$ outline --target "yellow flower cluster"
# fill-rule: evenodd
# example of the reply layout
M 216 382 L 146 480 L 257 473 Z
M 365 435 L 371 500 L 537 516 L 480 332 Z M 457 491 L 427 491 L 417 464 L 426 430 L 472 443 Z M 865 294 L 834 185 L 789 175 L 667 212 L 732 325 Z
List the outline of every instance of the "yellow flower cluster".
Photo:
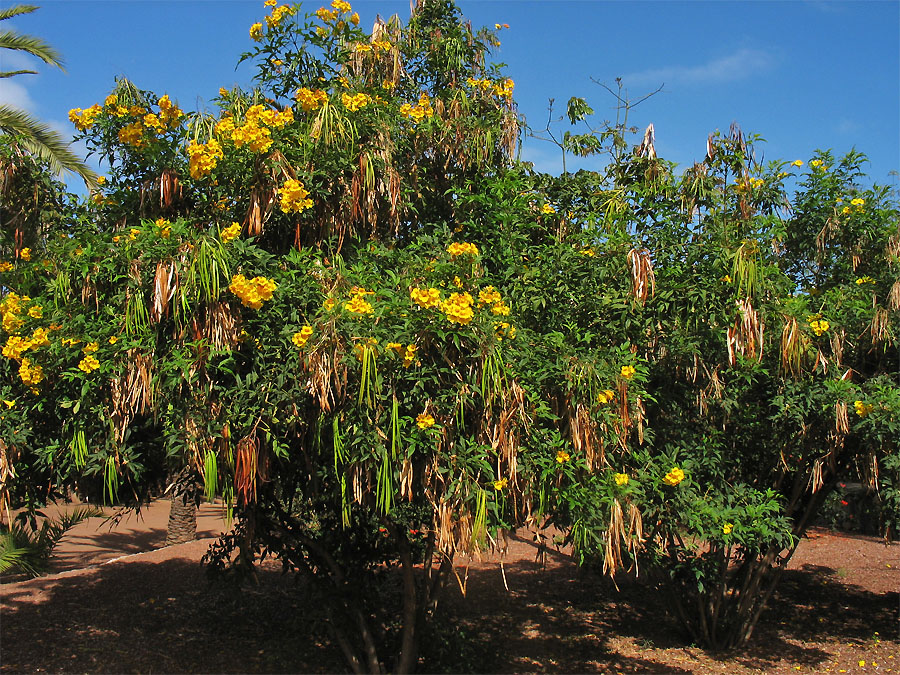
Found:
M 417 104 L 413 106 L 408 103 L 404 103 L 400 108 L 400 112 L 403 117 L 412 120 L 417 124 L 424 119 L 433 117 L 434 111 L 427 94 L 422 93 Z
M 21 363 L 19 370 L 20 379 L 27 385 L 34 386 L 41 382 L 44 378 L 44 374 L 41 366 L 33 364 L 28 358 L 24 358 Z
M 221 146 L 216 139 L 210 139 L 206 144 L 200 144 L 193 140 L 191 141 L 187 150 L 190 160 L 189 170 L 192 178 L 197 179 L 202 178 L 210 174 L 212 170 L 216 167 L 218 160 L 224 157 Z
M 335 307 L 336 303 L 335 298 L 326 298 L 323 302 L 322 308 L 327 311 L 331 311 Z
M 101 105 L 96 104 L 85 110 L 78 108 L 71 109 L 68 114 L 68 118 L 79 131 L 83 131 L 89 128 L 95 123 L 96 119 L 102 111 Z
M 795 160 L 789 165 L 796 167 L 802 167 L 804 163 L 802 162 L 804 161 L 797 159 L 799 160 Z
M 745 181 L 739 178 L 736 182 L 735 188 L 738 192 L 761 188 L 765 183 L 764 179 L 756 177 L 750 177 Z
M 440 308 L 445 314 L 447 319 L 452 323 L 457 323 L 462 325 L 469 324 L 473 317 L 474 313 L 472 309 L 473 297 L 467 292 L 463 293 L 454 293 L 445 301 L 440 304 Z
M 554 206 L 548 203 L 544 203 L 541 208 L 541 213 L 546 214 L 552 214 L 556 212 L 556 210 Z
M 508 316 L 511 310 L 509 306 L 501 301 L 492 306 L 491 310 L 493 314 L 503 316 Z
M 730 534 L 733 530 L 733 524 L 729 522 L 727 522 L 723 524 L 722 532 L 726 535 Z
M 676 486 L 685 479 L 685 475 L 682 469 L 678 467 L 673 467 L 665 476 L 663 479 L 664 483 L 670 486 Z
M 492 304 L 501 303 L 502 299 L 498 291 L 497 292 L 493 286 L 487 286 L 479 292 L 478 302 L 479 306 L 483 304 Z
M 485 93 L 489 93 L 499 98 L 511 99 L 514 87 L 514 81 L 509 78 L 497 83 L 485 78 L 478 79 L 469 77 L 466 82 L 470 86 Z
M 163 218 L 159 218 L 154 222 L 158 229 L 159 236 L 163 238 L 169 238 L 171 234 L 171 225 L 168 220 Z
M 144 125 L 140 122 L 133 122 L 120 129 L 118 133 L 118 139 L 121 143 L 129 145 L 135 148 L 140 148 L 146 146 L 147 142 L 143 137 L 144 131 Z
M 464 243 L 454 242 L 449 245 L 447 250 L 453 258 L 464 255 L 470 255 L 475 256 L 479 255 L 479 251 L 476 245 L 472 243 Z
M 506 322 L 499 322 L 494 325 L 495 332 L 498 340 L 502 341 L 504 339 L 514 339 L 516 335 L 516 328 L 508 323 Z
M 822 160 L 816 159 L 809 161 L 810 168 L 811 167 L 817 169 L 822 168 L 822 170 L 827 170 L 827 166 L 823 168 L 823 164 Z
M 874 284 L 875 282 L 873 278 L 869 276 L 862 276 L 864 277 L 857 278 L 855 282 L 857 285 L 870 284 Z
M 620 374 L 622 378 L 627 379 L 631 379 L 634 375 L 636 371 L 634 367 L 629 365 L 621 366 Z
M 1 262 L 0 263 L 0 272 L 8 272 L 12 270 L 14 266 L 13 265 L 13 264 L 7 261 L 3 261 Z
M 615 397 L 614 391 L 610 390 L 603 390 L 598 396 L 598 402 L 602 405 L 613 401 Z
M 411 300 L 421 307 L 426 308 L 431 308 L 436 307 L 441 303 L 440 290 L 436 288 L 430 288 L 426 290 L 414 288 L 410 292 L 410 296 Z
M 304 186 L 300 181 L 293 179 L 288 179 L 283 186 L 279 189 L 280 197 L 280 207 L 283 212 L 288 213 L 299 213 L 313 206 L 313 202 Z
M 81 370 L 86 373 L 90 373 L 99 368 L 100 364 L 98 360 L 91 354 L 86 354 L 83 359 L 79 362 L 78 367 Z
M 557 463 L 562 464 L 570 461 L 570 457 L 569 453 L 561 450 L 556 452 L 556 459 Z
M 866 417 L 875 407 L 871 404 L 867 404 L 860 400 L 854 401 L 854 406 L 856 414 L 861 417 Z
M 241 225 L 236 222 L 232 222 L 232 224 L 220 231 L 220 239 L 223 243 L 227 243 L 239 237 L 241 233 Z
M 302 327 L 300 331 L 295 333 L 292 337 L 292 341 L 295 346 L 299 348 L 303 347 L 313 333 L 312 326 L 306 325 Z
M 841 212 L 846 215 L 851 213 L 858 212 L 862 212 L 864 209 L 865 200 L 862 198 L 855 198 L 851 200 L 851 201 L 849 206 L 844 206 Z
M 807 319 L 810 327 L 816 336 L 820 336 L 829 330 L 830 326 L 829 321 L 822 319 L 820 313 L 815 315 L 810 315 Z
M 347 93 L 342 94 L 342 102 L 345 107 L 352 112 L 355 112 L 369 104 L 373 100 L 370 96 L 361 92 L 352 95 Z
M 12 335 L 16 333 L 24 323 L 24 319 L 19 315 L 26 312 L 25 307 L 30 304 L 31 298 L 27 296 L 21 296 L 11 291 L 0 303 L 0 315 L 2 315 L 2 327 L 5 332 Z
M 627 485 L 629 481 L 629 476 L 624 473 L 614 473 L 614 480 L 617 486 L 622 486 Z
M 410 344 L 405 348 L 403 364 L 406 369 L 416 361 L 416 357 L 417 347 L 415 344 Z
M 20 252 L 20 257 L 26 261 L 30 261 L 32 257 L 32 253 L 30 247 L 24 247 Z
M 416 417 L 417 426 L 423 430 L 432 427 L 435 423 L 434 417 L 427 413 L 423 412 Z
M 373 295 L 373 291 L 368 291 L 363 288 L 354 287 L 351 291 L 351 299 L 344 304 L 344 309 L 351 312 L 361 314 L 372 314 L 374 311 L 373 306 L 364 298 L 368 295 Z
M 284 17 L 287 16 L 293 15 L 294 11 L 289 5 L 282 5 L 273 8 L 271 14 L 265 17 L 266 24 L 270 29 L 280 24 Z
M 259 310 L 264 302 L 272 299 L 273 291 L 278 287 L 272 280 L 259 276 L 249 280 L 242 275 L 235 275 L 232 279 L 229 290 L 239 297 L 244 305 Z
M 507 487 L 508 483 L 507 478 L 501 478 L 501 479 L 493 481 L 493 486 L 496 491 L 501 491 Z
M 595 257 L 596 253 L 595 252 L 591 247 L 587 247 L 587 248 L 582 249 L 578 252 L 582 255 L 588 257 Z
M 21 355 L 31 347 L 31 341 L 16 335 L 11 335 L 2 350 L 2 355 L 7 358 L 15 360 L 21 359 Z
M 251 25 L 249 32 L 250 37 L 255 41 L 260 41 L 263 36 L 263 28 L 261 22 L 257 22 Z
M 300 104 L 303 110 L 307 112 L 313 111 L 318 109 L 328 101 L 328 95 L 326 91 L 319 89 L 311 89 L 304 86 L 296 92 L 295 97 Z

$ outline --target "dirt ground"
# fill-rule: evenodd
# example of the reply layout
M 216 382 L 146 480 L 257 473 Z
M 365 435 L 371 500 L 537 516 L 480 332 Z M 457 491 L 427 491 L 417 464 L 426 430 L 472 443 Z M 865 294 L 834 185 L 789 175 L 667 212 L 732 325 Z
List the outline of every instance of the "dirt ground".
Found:
M 443 607 L 442 634 L 425 645 L 425 671 L 440 668 L 445 672 L 754 673 L 900 673 L 900 545 L 885 546 L 879 539 L 814 530 L 802 543 L 747 648 L 723 657 L 686 645 L 684 634 L 653 590 L 639 581 L 618 579 L 619 590 L 607 579 L 579 571 L 567 555 L 551 552 L 539 564 L 535 545 L 528 536 L 513 537 L 501 568 L 497 557 L 458 566 Z M 342 656 L 304 607 L 304 598 L 291 579 L 272 567 L 263 568 L 258 586 L 238 590 L 208 583 L 199 562 L 213 538 L 225 528 L 219 508 L 209 504 L 200 508 L 197 542 L 162 549 L 169 504 L 161 501 L 113 526 L 95 517 L 71 530 L 57 548 L 50 576 L 0 586 L 0 672 L 170 673 L 253 673 L 344 672 Z

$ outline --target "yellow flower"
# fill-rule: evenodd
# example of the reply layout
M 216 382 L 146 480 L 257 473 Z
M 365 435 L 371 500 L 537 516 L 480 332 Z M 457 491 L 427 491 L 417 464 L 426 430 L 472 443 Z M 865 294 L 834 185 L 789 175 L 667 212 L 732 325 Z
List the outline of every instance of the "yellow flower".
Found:
M 22 353 L 32 347 L 31 341 L 18 336 L 10 336 L 2 350 L 2 355 L 7 358 L 15 360 L 19 360 Z
M 232 222 L 232 224 L 220 231 L 220 238 L 223 243 L 227 243 L 239 237 L 241 232 L 241 225 L 236 222 Z
M 568 462 L 570 459 L 570 455 L 566 452 L 561 450 L 556 452 L 556 459 L 557 463 L 562 464 Z
M 676 486 L 685 479 L 685 475 L 682 469 L 678 467 L 674 467 L 664 476 L 663 482 L 670 486 Z
M 136 228 L 131 228 L 129 232 L 129 240 L 133 240 L 136 239 L 137 235 L 140 234 L 140 230 Z
M 36 328 L 33 332 L 29 342 L 30 342 L 31 349 L 49 345 L 50 341 L 48 335 L 48 330 L 45 328 Z
M 42 318 L 42 307 L 39 305 L 34 305 L 28 309 L 28 313 L 29 317 L 37 319 Z
M 595 257 L 595 252 L 592 248 L 588 247 L 581 250 L 579 252 L 581 255 L 589 257 Z
M 362 108 L 371 103 L 372 99 L 370 96 L 362 92 L 354 94 L 342 93 L 342 103 L 349 111 L 354 112 Z
M 493 305 L 491 309 L 492 313 L 496 315 L 508 316 L 510 313 L 510 307 L 503 302 L 500 302 Z
M 626 365 L 621 368 L 620 372 L 621 376 L 625 379 L 631 379 L 634 375 L 636 371 L 634 367 L 629 365 Z
M 471 305 L 473 301 L 471 294 L 467 293 L 454 293 L 445 301 L 440 304 L 440 307 L 450 322 L 464 325 L 470 323 L 474 315 Z
M 272 299 L 273 291 L 278 287 L 273 281 L 264 277 L 258 276 L 250 280 L 246 279 L 243 275 L 235 275 L 232 279 L 229 289 L 242 300 L 242 304 L 258 310 L 262 307 L 262 303 Z
M 359 14 L 354 12 L 351 16 L 350 18 L 350 22 L 355 26 L 359 25 L 360 19 Z
M 410 297 L 413 302 L 424 308 L 431 308 L 436 307 L 441 303 L 440 290 L 436 288 L 430 288 L 426 290 L 414 288 L 410 292 Z
M 86 355 L 78 364 L 78 368 L 84 372 L 89 373 L 101 367 L 98 361 L 94 356 L 90 355 Z
M 614 480 L 617 486 L 622 486 L 627 485 L 629 481 L 629 476 L 624 473 L 614 473 Z
M 32 257 L 31 249 L 26 247 L 20 251 L 20 257 L 26 261 L 30 261 Z
M 370 295 L 374 292 L 359 288 L 355 288 L 350 291 L 352 295 L 350 300 L 344 304 L 344 308 L 348 311 L 360 314 L 372 314 L 374 311 L 373 307 L 365 298 L 366 295 Z
M 43 380 L 44 374 L 41 365 L 34 365 L 28 358 L 24 358 L 21 363 L 19 370 L 19 376 L 23 383 L 33 386 L 39 383 Z
M 823 163 L 822 161 L 818 159 L 814 159 L 809 163 L 811 167 L 816 168 L 820 167 Z
M 3 399 L 3 403 L 9 408 L 10 408 L 14 407 L 16 402 L 14 401 L 7 400 Z
M 343 13 L 348 13 L 352 10 L 352 6 L 345 0 L 333 0 L 331 6 L 335 9 Z
M 803 166 L 803 161 L 798 159 L 792 162 L 791 161 L 791 166 L 799 167 Z
M 854 407 L 856 412 L 860 417 L 864 417 L 868 415 L 875 407 L 871 404 L 866 404 L 860 400 L 854 401 Z
M 86 345 L 83 349 L 83 353 L 88 354 L 98 351 L 99 345 L 97 342 L 91 342 Z
M 544 203 L 541 208 L 541 212 L 544 214 L 551 214 L 556 212 L 556 210 L 554 206 L 548 203 Z
M 614 400 L 615 396 L 614 392 L 611 390 L 603 390 L 598 396 L 598 402 L 601 404 L 605 404 Z
M 493 481 L 493 486 L 496 491 L 501 491 L 507 487 L 508 481 L 506 478 L 501 478 L 501 479 Z
M 255 41 L 259 41 L 263 38 L 262 22 L 258 22 L 251 25 L 249 33 L 251 38 Z
M 812 329 L 816 336 L 820 336 L 829 330 L 830 326 L 829 321 L 822 319 L 814 319 L 808 322 L 811 329 Z
M 404 355 L 404 360 L 403 364 L 407 369 L 414 362 L 416 358 L 417 346 L 414 344 L 409 344 L 406 348 Z
M 475 256 L 479 255 L 479 251 L 476 245 L 471 243 L 462 243 L 454 242 L 449 245 L 447 251 L 450 253 L 451 257 L 456 257 L 464 255 L 470 255 Z
M 265 7 L 273 7 L 277 5 L 277 0 L 265 0 L 263 4 L 264 4 Z
M 332 298 L 326 298 L 323 303 L 323 308 L 327 311 L 331 311 L 335 307 L 336 301 Z
M 118 339 L 116 336 L 112 336 L 108 339 L 108 343 L 111 345 L 113 345 L 117 343 Z
M 429 428 L 435 424 L 435 419 L 430 415 L 424 412 L 417 416 L 416 421 L 419 428 L 424 430 Z
M 726 522 L 723 526 L 722 530 L 725 535 L 729 534 L 732 532 L 733 528 L 733 524 L 731 523 Z
M 8 272 L 12 270 L 14 266 L 10 262 L 6 261 L 2 261 L 4 262 L 0 262 L 0 272 Z
M 304 346 L 313 332 L 312 326 L 306 325 L 301 328 L 301 330 L 292 336 L 292 341 L 295 346 L 299 348 Z
M 288 179 L 283 186 L 279 189 L 281 210 L 286 213 L 299 213 L 313 206 L 313 202 L 304 186 L 300 181 L 293 179 Z
M 875 283 L 873 278 L 869 276 L 865 276 L 860 278 L 856 279 L 855 283 L 858 285 L 867 284 L 873 284 Z

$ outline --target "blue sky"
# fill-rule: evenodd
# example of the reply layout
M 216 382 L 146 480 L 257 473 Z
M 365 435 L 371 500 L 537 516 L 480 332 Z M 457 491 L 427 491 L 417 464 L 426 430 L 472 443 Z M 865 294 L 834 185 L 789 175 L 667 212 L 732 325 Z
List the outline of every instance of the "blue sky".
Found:
M 768 142 L 758 147 L 765 159 L 808 159 L 817 148 L 830 148 L 840 155 L 854 147 L 868 155 L 871 181 L 897 185 L 900 151 L 900 2 L 871 0 L 851 2 L 791 1 L 714 2 L 678 1 L 461 0 L 460 7 L 475 26 L 508 23 L 495 59 L 507 64 L 507 74 L 516 81 L 515 97 L 530 126 L 541 128 L 546 124 L 548 99 L 555 98 L 558 117 L 570 96 L 584 96 L 597 112 L 597 121 L 615 116 L 614 99 L 593 79 L 614 88 L 619 76 L 633 99 L 664 85 L 664 90 L 634 109 L 630 121 L 639 127 L 655 124 L 658 154 L 683 168 L 703 158 L 707 134 L 737 122 L 747 133 L 758 133 Z M 248 62 L 235 69 L 239 54 L 250 47 L 249 26 L 264 15 L 262 1 L 136 0 L 37 0 L 42 9 L 3 24 L 46 40 L 64 54 L 66 73 L 35 63 L 41 74 L 0 80 L 0 100 L 25 108 L 71 135 L 67 110 L 103 101 L 117 75 L 124 75 L 142 88 L 168 94 L 186 109 L 208 109 L 220 86 L 249 85 L 253 69 Z M 376 15 L 409 17 L 409 1 L 356 0 L 363 26 L 370 26 Z M 556 173 L 562 169 L 558 152 L 549 144 L 526 138 L 523 156 L 539 169 Z M 21 68 L 26 59 L 5 51 L 1 69 Z M 322 3 L 304 4 L 311 13 Z

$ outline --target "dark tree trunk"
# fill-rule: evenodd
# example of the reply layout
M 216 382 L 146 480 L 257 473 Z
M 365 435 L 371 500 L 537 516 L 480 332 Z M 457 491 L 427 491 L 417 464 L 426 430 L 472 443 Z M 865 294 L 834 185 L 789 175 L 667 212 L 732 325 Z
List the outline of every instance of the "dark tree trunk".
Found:
M 199 494 L 199 488 L 196 476 L 192 469 L 186 468 L 175 479 L 170 489 L 172 493 L 172 499 L 168 523 L 166 541 L 166 546 L 190 542 L 196 538 L 197 522 L 197 506 Z
M 179 495 L 173 495 L 168 522 L 166 541 L 166 546 L 193 541 L 196 537 L 197 522 L 196 515 L 197 508 L 193 499 L 183 493 Z

